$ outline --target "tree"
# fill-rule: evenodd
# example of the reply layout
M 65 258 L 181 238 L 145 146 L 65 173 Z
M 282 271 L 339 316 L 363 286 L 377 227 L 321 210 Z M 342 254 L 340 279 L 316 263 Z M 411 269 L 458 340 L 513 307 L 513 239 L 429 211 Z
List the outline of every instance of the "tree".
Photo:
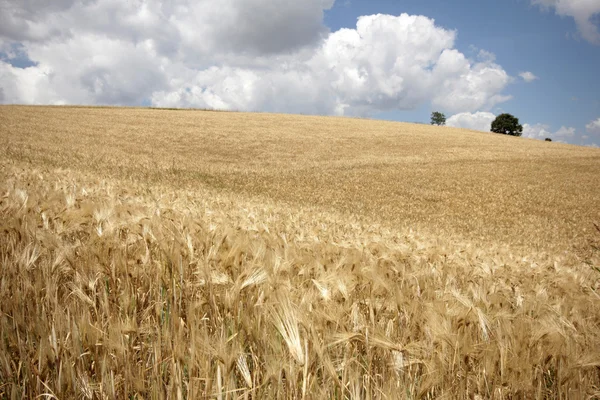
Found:
M 491 126 L 491 131 L 497 133 L 510 135 L 515 136 L 521 136 L 522 134 L 523 128 L 518 119 L 512 115 L 507 113 L 503 113 L 496 117 Z
M 446 121 L 446 118 L 444 114 L 436 111 L 437 112 L 432 112 L 431 117 L 431 124 L 434 125 L 439 125 L 437 126 L 445 125 Z
M 545 138 L 545 141 L 550 142 L 552 142 L 552 139 L 550 138 Z

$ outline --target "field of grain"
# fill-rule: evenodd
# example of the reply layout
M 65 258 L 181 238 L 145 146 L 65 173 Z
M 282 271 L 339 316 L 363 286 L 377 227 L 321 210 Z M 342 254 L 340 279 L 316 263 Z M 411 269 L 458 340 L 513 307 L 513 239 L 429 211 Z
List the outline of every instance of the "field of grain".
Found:
M 223 399 L 298 398 L 381 399 L 445 398 L 449 399 L 590 398 L 600 397 L 600 233 L 593 224 L 600 223 L 600 150 L 456 129 L 358 119 L 200 111 L 108 108 L 0 106 L 0 398 L 210 398 Z

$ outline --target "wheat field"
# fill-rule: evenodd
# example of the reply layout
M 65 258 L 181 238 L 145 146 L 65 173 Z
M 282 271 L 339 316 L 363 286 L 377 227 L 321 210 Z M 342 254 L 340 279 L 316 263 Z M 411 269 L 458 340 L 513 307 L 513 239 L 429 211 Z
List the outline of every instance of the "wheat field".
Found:
M 600 397 L 600 231 L 594 224 L 600 223 L 600 150 L 444 127 L 347 118 L 132 108 L 0 106 L 0 398 L 215 399 L 584 399 Z

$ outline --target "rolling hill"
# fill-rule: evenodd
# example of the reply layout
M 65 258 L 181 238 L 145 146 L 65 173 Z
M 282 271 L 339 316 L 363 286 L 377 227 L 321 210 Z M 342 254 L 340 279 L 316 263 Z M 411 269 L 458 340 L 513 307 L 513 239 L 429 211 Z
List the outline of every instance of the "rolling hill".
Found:
M 446 127 L 346 118 L 250 113 L 132 108 L 0 106 L 0 236 L 1 284 L 0 398 L 45 395 L 60 397 L 221 398 L 584 398 L 600 395 L 600 232 L 593 223 L 600 223 L 600 150 Z

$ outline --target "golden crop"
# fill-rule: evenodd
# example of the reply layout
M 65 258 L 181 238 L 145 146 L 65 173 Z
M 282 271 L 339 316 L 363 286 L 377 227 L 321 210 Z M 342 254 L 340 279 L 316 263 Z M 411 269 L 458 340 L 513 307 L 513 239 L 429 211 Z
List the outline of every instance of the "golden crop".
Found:
M 305 398 L 537 398 L 592 398 L 600 396 L 600 236 L 593 224 L 600 222 L 600 150 L 449 128 L 356 119 L 199 111 L 108 108 L 1 106 L 0 115 L 0 398 Z

